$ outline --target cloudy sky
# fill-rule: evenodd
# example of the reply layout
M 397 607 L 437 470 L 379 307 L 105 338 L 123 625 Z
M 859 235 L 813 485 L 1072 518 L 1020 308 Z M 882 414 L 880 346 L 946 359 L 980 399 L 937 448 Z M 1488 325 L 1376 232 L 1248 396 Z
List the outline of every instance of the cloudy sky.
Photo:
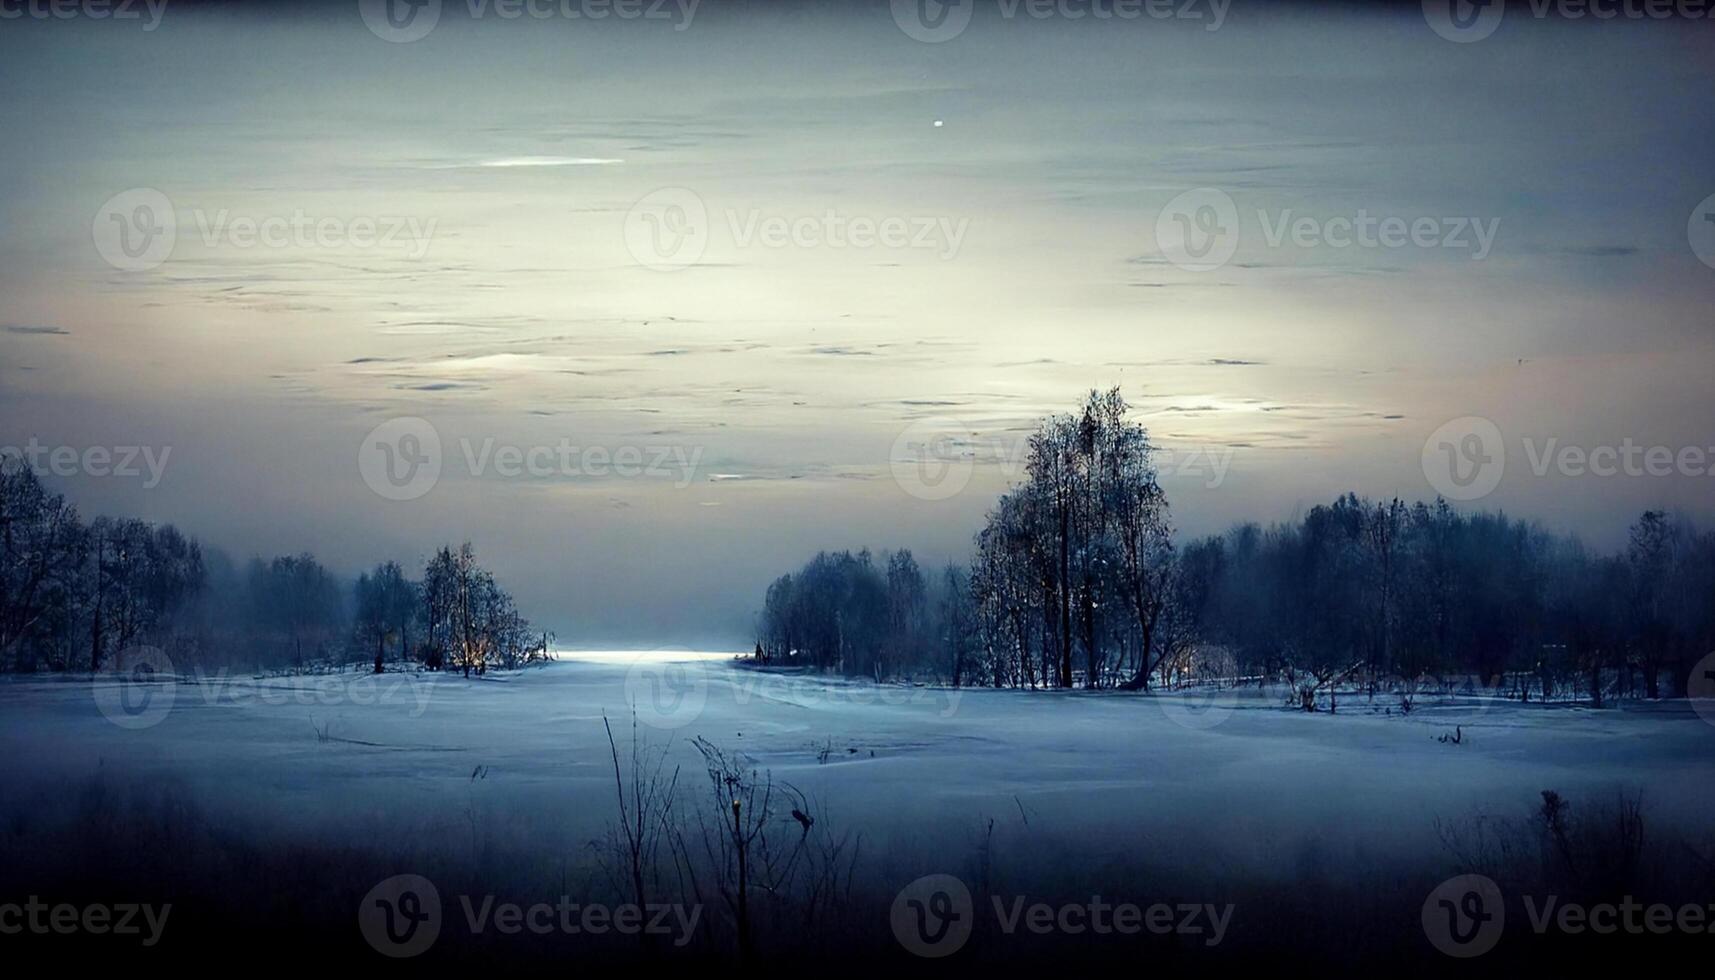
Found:
M 239 557 L 309 549 L 344 573 L 391 556 L 414 563 L 438 541 L 471 539 L 535 617 L 575 644 L 743 643 L 764 584 L 820 547 L 911 546 L 927 561 L 963 557 L 985 509 L 1012 474 L 1032 419 L 1117 383 L 1164 448 L 1164 478 L 1181 531 L 1205 534 L 1238 519 L 1283 520 L 1343 490 L 1423 499 L 1452 486 L 1472 499 L 1613 545 L 1636 510 L 1660 505 L 1715 521 L 1715 323 L 1715 111 L 1709 22 L 1540 18 L 1516 3 L 1485 38 L 1444 39 L 1417 4 L 1299 13 L 1279 5 L 1191 3 L 1180 17 L 1066 17 L 1084 4 L 923 20 L 913 5 L 659 5 L 652 16 L 593 19 L 577 0 L 509 19 L 501 6 L 447 2 L 422 37 L 353 1 L 310 13 L 169 4 L 135 19 L 0 19 L 0 446 L 71 447 L 79 460 L 48 475 L 85 510 L 172 520 Z M 163 465 L 110 474 L 86 451 L 136 446 Z M 1567 451 L 1635 458 L 1604 477 L 1563 458 Z

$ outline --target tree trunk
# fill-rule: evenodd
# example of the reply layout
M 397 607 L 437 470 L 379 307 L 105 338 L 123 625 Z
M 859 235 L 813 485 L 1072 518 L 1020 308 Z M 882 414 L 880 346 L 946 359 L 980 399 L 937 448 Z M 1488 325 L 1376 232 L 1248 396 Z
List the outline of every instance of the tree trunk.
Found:
M 98 539 L 96 554 L 96 572 L 95 601 L 93 613 L 91 640 L 91 668 L 92 674 L 100 670 L 103 624 L 103 598 L 104 594 L 102 556 L 103 543 Z
M 1062 500 L 1060 511 L 1060 583 L 1061 640 L 1059 680 L 1061 688 L 1071 688 L 1071 628 L 1069 574 L 1069 516 L 1066 503 Z
M 90 660 L 92 673 L 98 672 L 100 668 L 102 640 L 102 617 L 99 600 L 93 616 L 92 624 Z
M 1137 672 L 1131 680 L 1121 686 L 1121 690 L 1134 691 L 1140 690 L 1149 691 L 1150 674 L 1152 666 L 1154 631 L 1157 619 L 1149 616 L 1144 610 L 1141 600 L 1137 606 L 1137 613 L 1142 645 Z

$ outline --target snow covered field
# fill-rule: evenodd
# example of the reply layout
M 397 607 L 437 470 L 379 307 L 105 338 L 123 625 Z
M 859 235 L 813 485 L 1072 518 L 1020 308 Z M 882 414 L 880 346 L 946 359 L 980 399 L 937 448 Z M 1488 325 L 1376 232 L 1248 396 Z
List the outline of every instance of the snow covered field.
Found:
M 677 666 L 612 654 L 477 680 L 430 674 L 353 674 L 268 678 L 184 675 L 164 716 L 158 702 L 138 716 L 146 727 L 122 728 L 102 714 L 96 692 L 117 682 L 11 680 L 0 684 L 0 762 L 8 785 L 27 783 L 32 773 L 73 781 L 104 765 L 141 777 L 177 780 L 226 805 L 293 819 L 285 830 L 317 828 L 395 805 L 418 820 L 463 818 L 474 768 L 486 766 L 485 803 L 550 808 L 567 839 L 594 834 L 610 815 L 612 771 L 602 716 L 626 739 L 631 703 L 637 703 L 645 739 L 668 745 L 689 768 L 699 759 L 684 743 L 695 735 L 750 755 L 759 767 L 820 796 L 845 821 L 876 835 L 915 827 L 1035 815 L 1074 838 L 1112 830 L 1183 844 L 1191 835 L 1205 854 L 1339 841 L 1358 850 L 1394 848 L 1422 840 L 1434 817 L 1531 803 L 1539 792 L 1634 787 L 1663 815 L 1715 813 L 1715 729 L 1680 701 L 1596 711 L 1495 701 L 1425 699 L 1405 718 L 1392 697 L 1346 701 L 1334 717 L 1282 710 L 1278 696 L 1248 690 L 1221 696 L 1047 693 L 895 686 L 750 671 L 710 658 Z M 1437 741 L 1457 726 L 1465 733 L 1459 746 Z
M 425 674 L 228 677 L 187 675 L 128 695 L 109 679 L 9 679 L 0 686 L 0 775 L 13 801 L 70 799 L 96 779 L 140 789 L 168 787 L 212 824 L 280 846 L 355 848 L 402 869 L 459 864 L 479 871 L 503 853 L 563 879 L 583 866 L 615 813 L 613 764 L 602 721 L 609 717 L 626 755 L 635 705 L 640 738 L 671 753 L 687 792 L 702 793 L 707 782 L 692 736 L 747 754 L 759 768 L 805 792 L 825 825 L 862 834 L 864 870 L 883 892 L 926 874 L 980 875 L 1014 890 L 1120 895 L 1171 880 L 1176 888 L 1289 885 L 1354 869 L 1365 875 L 1455 873 L 1436 826 L 1480 813 L 1525 817 L 1548 789 L 1577 800 L 1641 791 L 1653 832 L 1706 840 L 1715 823 L 1715 728 L 1682 701 L 1604 710 L 1426 698 L 1406 717 L 1393 697 L 1343 700 L 1337 716 L 1286 711 L 1275 692 L 1215 696 L 1047 693 L 895 686 L 756 672 L 713 657 L 677 661 L 606 654 L 481 679 Z

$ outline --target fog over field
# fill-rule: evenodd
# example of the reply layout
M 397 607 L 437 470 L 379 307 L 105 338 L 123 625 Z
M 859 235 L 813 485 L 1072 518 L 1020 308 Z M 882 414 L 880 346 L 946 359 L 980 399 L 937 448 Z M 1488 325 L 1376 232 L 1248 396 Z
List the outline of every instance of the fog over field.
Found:
M 848 838 L 858 859 L 839 923 L 810 922 L 848 940 L 887 936 L 893 893 L 928 875 L 951 875 L 969 888 L 976 927 L 968 951 L 978 963 L 1041 956 L 1050 940 L 989 914 L 1019 899 L 1228 907 L 1218 939 L 1213 930 L 1171 936 L 1187 969 L 1219 968 L 1294 945 L 1282 926 L 1348 936 L 1334 961 L 1396 954 L 1397 934 L 1417 931 L 1420 893 L 1459 868 L 1462 855 L 1446 842 L 1530 818 L 1548 787 L 1594 810 L 1636 794 L 1648 803 L 1650 841 L 1701 848 L 1709 844 L 1711 712 L 1679 702 L 1602 712 L 1500 702 L 1454 692 L 1428 694 L 1407 718 L 1382 699 L 1356 700 L 1334 717 L 1280 710 L 1271 692 L 1248 689 L 1139 696 L 953 689 L 758 673 L 717 657 L 580 656 L 476 683 L 439 675 L 202 676 L 150 689 L 151 704 L 128 717 L 109 682 L 21 681 L 0 685 L 9 806 L 71 815 L 74 836 L 14 813 L 7 885 L 23 885 L 54 865 L 113 860 L 124 871 L 161 865 L 170 880 L 199 865 L 258 864 L 303 893 L 259 894 L 242 882 L 217 905 L 193 888 L 169 926 L 218 936 L 235 921 L 273 935 L 279 903 L 302 902 L 303 924 L 321 926 L 323 904 L 342 949 L 360 940 L 337 929 L 371 883 L 347 869 L 374 868 L 422 875 L 437 885 L 444 921 L 428 964 L 455 962 L 472 940 L 459 889 L 522 904 L 611 896 L 615 884 L 590 867 L 618 810 L 605 720 L 614 724 L 624 771 L 634 744 L 656 751 L 693 787 L 699 737 L 742 752 L 816 819 L 816 833 Z M 1555 953 L 1516 903 L 1499 952 L 1507 964 Z M 1144 954 L 1161 938 L 1115 932 L 1079 941 L 1094 961 Z M 708 908 L 680 955 L 723 947 L 734 924 L 721 908 Z M 302 852 L 344 854 L 334 881 L 291 881 L 285 865 Z M 773 922 L 772 952 L 784 962 L 812 955 L 806 939 Z M 548 954 L 476 935 L 502 965 Z M 269 851 L 233 850 L 232 833 L 268 842 Z M 611 942 L 585 937 L 596 955 L 618 956 Z M 104 711 L 146 727 L 115 726 Z

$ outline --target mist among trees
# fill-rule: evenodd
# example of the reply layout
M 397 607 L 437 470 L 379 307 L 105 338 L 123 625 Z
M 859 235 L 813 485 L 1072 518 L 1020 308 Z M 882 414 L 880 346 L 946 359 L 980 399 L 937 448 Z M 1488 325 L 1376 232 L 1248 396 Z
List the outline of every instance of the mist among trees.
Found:
M 1523 699 L 1583 699 L 1600 706 L 1613 696 L 1684 696 L 1691 665 L 1715 647 L 1715 536 L 1654 510 L 1638 517 L 1623 553 L 1597 554 L 1576 539 L 1500 513 L 1457 511 L 1443 500 L 1410 503 L 1345 495 L 1288 522 L 1238 525 L 1222 534 L 1176 543 L 1147 433 L 1116 390 L 1092 392 L 1079 411 L 1045 418 L 1029 441 L 1026 478 L 996 501 L 975 541 L 972 563 L 925 577 L 910 553 L 824 553 L 769 586 L 758 622 L 758 651 L 762 660 L 870 676 L 932 676 L 960 684 L 1036 689 L 1098 688 L 1137 689 L 1204 681 L 1286 683 L 1294 704 L 1307 710 L 1337 710 L 1341 692 L 1392 690 L 1405 700 L 1425 685 L 1477 687 Z
M 551 637 L 533 629 L 469 546 L 439 548 L 415 580 L 396 561 L 386 561 L 351 582 L 328 570 L 310 553 L 251 559 L 241 568 L 222 552 L 205 549 L 171 525 L 102 517 L 85 522 L 63 496 L 50 492 L 20 459 L 0 459 L 0 672 L 113 670 L 125 652 L 145 645 L 163 650 L 178 665 L 227 665 L 266 670 L 368 661 L 378 673 L 390 664 L 482 674 L 490 667 L 513 668 L 545 656 Z

